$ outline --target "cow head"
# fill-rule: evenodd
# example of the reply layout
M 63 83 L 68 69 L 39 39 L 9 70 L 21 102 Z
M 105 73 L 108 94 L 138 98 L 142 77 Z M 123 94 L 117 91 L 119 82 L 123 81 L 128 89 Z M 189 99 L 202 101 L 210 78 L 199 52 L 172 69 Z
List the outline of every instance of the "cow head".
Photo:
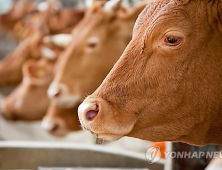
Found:
M 79 117 L 84 128 L 90 130 L 99 137 L 109 140 L 114 140 L 126 135 L 147 140 L 156 141 L 179 141 L 192 144 L 203 145 L 210 143 L 222 144 L 221 132 L 222 130 L 222 122 L 221 118 L 222 112 L 222 60 L 221 56 L 222 52 L 222 32 L 221 17 L 222 3 L 218 0 L 156 0 L 146 7 L 139 17 L 134 27 L 134 31 L 132 40 L 119 60 L 98 89 L 90 96 L 87 98 L 79 108 Z
M 71 132 L 81 130 L 77 112 L 77 108 L 68 109 L 66 108 L 61 108 L 55 105 L 51 104 L 48 109 L 47 114 L 43 119 L 41 124 L 42 128 L 52 135 L 60 137 L 64 136 Z
M 23 81 L 4 101 L 1 107 L 1 111 L 2 111 L 4 116 L 8 118 L 14 119 L 25 120 L 41 120 L 45 114 L 49 105 L 49 101 L 47 95 L 47 89 L 53 78 L 53 72 L 55 60 L 51 60 L 43 58 L 38 61 L 30 60 L 25 63 L 23 67 Z
M 55 78 L 48 91 L 48 95 L 53 103 L 61 108 L 71 108 L 76 107 L 83 97 L 84 96 L 96 89 L 110 70 L 121 54 L 130 40 L 132 32 L 133 25 L 138 15 L 145 6 L 141 5 L 132 11 L 128 11 L 124 8 L 120 6 L 120 0 L 113 0 L 106 3 L 105 1 L 98 1 L 94 2 L 91 8 L 87 12 L 84 18 L 75 29 L 72 34 L 72 40 L 65 52 L 62 60 L 58 67 L 60 71 L 56 74 Z

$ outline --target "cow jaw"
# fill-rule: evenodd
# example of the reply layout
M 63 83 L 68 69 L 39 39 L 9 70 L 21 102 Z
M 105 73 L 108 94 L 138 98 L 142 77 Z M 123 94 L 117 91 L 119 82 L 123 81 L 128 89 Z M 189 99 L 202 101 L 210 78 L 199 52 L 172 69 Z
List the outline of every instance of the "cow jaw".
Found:
M 97 137 L 105 140 L 112 141 L 117 140 L 125 136 L 131 132 L 136 122 L 135 116 L 131 115 L 123 114 L 115 112 L 112 106 L 101 98 L 97 98 L 89 97 L 79 106 L 78 112 L 79 118 L 82 125 L 83 129 L 88 130 Z M 90 114 L 93 112 L 98 112 L 95 114 Z

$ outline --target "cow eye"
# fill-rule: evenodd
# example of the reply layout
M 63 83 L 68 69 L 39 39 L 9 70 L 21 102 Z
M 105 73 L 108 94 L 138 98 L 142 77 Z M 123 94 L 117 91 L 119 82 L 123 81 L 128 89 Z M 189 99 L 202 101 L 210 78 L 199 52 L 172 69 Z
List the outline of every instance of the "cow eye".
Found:
M 91 43 L 89 43 L 88 46 L 90 48 L 95 48 L 97 45 L 97 43 L 93 42 Z
M 93 52 L 96 48 L 97 50 L 97 47 L 99 43 L 99 38 L 97 37 L 92 37 L 88 39 L 86 47 L 86 52 L 89 53 Z
M 180 38 L 176 37 L 166 37 L 164 41 L 168 44 L 166 45 L 175 46 L 177 45 L 180 44 Z

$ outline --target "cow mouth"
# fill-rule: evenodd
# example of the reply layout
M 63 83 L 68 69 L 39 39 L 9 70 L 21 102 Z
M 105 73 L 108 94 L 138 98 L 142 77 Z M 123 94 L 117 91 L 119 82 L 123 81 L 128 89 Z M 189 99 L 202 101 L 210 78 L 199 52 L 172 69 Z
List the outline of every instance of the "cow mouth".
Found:
M 123 135 L 119 135 L 106 133 L 96 133 L 91 130 L 88 129 L 89 132 L 90 130 L 90 133 L 94 135 L 97 139 L 101 139 L 107 141 L 114 141 L 118 140 L 123 137 Z
M 95 132 L 91 129 L 93 128 L 86 127 L 82 125 L 82 129 L 83 129 L 90 132 L 91 134 L 95 136 L 96 139 L 101 139 L 105 141 L 114 141 L 118 140 L 126 135 L 121 135 L 109 133 L 103 133 Z
M 114 141 L 118 140 L 124 136 L 120 135 L 108 134 L 97 134 L 96 137 L 100 139 L 102 139 L 108 141 Z

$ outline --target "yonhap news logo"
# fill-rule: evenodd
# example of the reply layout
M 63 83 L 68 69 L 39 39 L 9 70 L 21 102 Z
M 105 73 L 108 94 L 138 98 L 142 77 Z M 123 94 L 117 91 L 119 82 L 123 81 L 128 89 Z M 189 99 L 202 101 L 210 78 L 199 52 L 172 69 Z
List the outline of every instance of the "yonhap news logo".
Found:
M 149 164 L 152 164 L 159 161 L 161 157 L 161 153 L 160 148 L 159 146 L 155 146 L 148 148 L 146 152 L 146 159 L 147 159 Z
M 195 152 L 187 151 L 181 151 L 177 152 L 171 151 L 164 152 L 164 155 L 161 155 L 161 148 L 158 146 L 154 146 L 149 148 L 148 148 L 146 152 L 146 158 L 149 164 L 152 164 L 158 162 L 161 158 L 162 157 L 168 159 L 168 158 L 173 159 L 177 158 L 184 159 L 199 159 L 203 158 L 212 159 L 216 158 L 217 159 L 222 159 L 222 152 L 218 151 L 209 151 L 205 152 L 199 151 L 200 152 L 194 151 Z

